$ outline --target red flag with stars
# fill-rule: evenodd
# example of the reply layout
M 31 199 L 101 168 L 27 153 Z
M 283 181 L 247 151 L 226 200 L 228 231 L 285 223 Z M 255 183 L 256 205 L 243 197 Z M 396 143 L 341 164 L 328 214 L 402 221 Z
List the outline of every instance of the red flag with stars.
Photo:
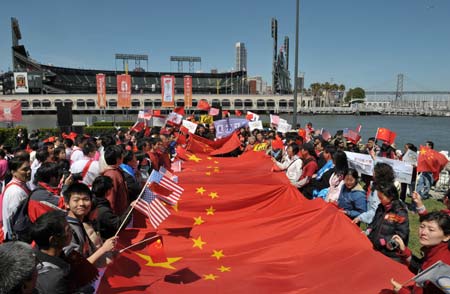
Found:
M 433 177 L 436 182 L 439 178 L 440 172 L 444 169 L 448 162 L 447 158 L 442 154 L 433 149 L 426 146 L 420 146 L 419 156 L 418 157 L 417 172 L 429 172 L 433 173 Z
M 390 145 L 391 145 L 395 142 L 396 134 L 396 133 L 386 128 L 378 128 L 377 131 L 375 138 L 386 142 Z
M 125 256 L 120 255 L 106 271 L 98 293 L 233 293 L 369 293 L 379 293 L 384 289 L 391 289 L 390 278 L 406 282 L 412 275 L 406 267 L 373 250 L 371 243 L 356 225 L 336 207 L 321 200 L 307 200 L 292 186 L 284 173 L 271 172 L 272 162 L 266 154 L 258 152 L 246 152 L 238 158 L 214 157 L 204 154 L 189 154 L 183 165 L 183 172 L 179 173 L 179 184 L 186 190 L 176 208 L 171 207 L 171 216 L 158 227 L 157 233 L 162 236 L 166 258 L 158 267 L 148 254 L 127 252 Z

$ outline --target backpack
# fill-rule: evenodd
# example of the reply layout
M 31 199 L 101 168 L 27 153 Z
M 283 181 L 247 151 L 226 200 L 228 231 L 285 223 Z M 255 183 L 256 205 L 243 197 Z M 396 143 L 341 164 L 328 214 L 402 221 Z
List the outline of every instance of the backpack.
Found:
M 27 199 L 21 203 L 16 211 L 10 218 L 11 230 L 12 228 L 11 237 L 8 232 L 7 238 L 16 241 L 22 241 L 31 244 L 32 239 L 31 236 L 31 229 L 32 223 L 29 217 L 28 212 L 28 208 L 31 195 L 28 195 Z

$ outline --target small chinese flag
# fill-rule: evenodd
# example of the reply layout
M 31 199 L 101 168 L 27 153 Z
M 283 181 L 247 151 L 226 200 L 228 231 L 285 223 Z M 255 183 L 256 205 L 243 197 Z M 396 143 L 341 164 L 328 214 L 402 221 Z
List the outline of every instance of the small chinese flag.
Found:
M 183 106 L 179 107 L 177 107 L 172 111 L 183 116 L 185 115 L 185 111 Z
M 375 138 L 386 142 L 390 145 L 391 145 L 395 142 L 396 134 L 396 133 L 386 128 L 378 128 Z
M 151 244 L 148 248 L 148 251 L 153 263 L 157 263 L 166 262 L 167 260 L 163 245 L 161 238 L 159 238 Z
M 235 115 L 238 116 L 242 116 L 242 112 L 239 110 L 235 110 Z
M 201 110 L 206 110 L 207 112 L 210 108 L 210 106 L 207 100 L 203 99 L 199 101 L 197 105 L 197 108 Z

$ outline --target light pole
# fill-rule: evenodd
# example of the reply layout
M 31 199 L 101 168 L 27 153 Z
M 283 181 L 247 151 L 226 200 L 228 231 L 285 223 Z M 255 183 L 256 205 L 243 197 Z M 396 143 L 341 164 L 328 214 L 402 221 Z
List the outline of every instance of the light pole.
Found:
M 294 88 L 294 101 L 293 114 L 292 127 L 296 129 L 297 121 L 297 107 L 298 77 L 298 46 L 299 42 L 298 38 L 299 32 L 299 0 L 296 0 L 296 26 L 295 47 L 295 61 Z

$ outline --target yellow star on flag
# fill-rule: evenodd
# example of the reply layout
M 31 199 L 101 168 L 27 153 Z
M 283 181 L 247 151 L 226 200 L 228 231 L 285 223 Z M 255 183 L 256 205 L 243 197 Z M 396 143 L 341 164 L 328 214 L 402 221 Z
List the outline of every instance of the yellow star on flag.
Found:
M 207 215 L 214 215 L 214 212 L 217 210 L 215 209 L 211 206 L 209 206 L 211 207 L 206 209 Z
M 223 273 L 224 272 L 229 272 L 231 271 L 231 267 L 226 267 L 222 265 L 220 268 L 217 268 L 219 271 Z
M 220 276 L 217 276 L 213 274 L 204 274 L 206 275 L 202 275 L 204 276 L 204 280 L 215 280 Z
M 216 192 L 212 192 L 208 195 L 213 199 L 218 198 L 219 197 L 217 193 Z
M 194 225 L 200 225 L 205 222 L 202 218 L 201 216 L 197 217 L 194 217 Z
M 211 172 L 207 172 L 205 173 L 207 176 L 211 176 Z
M 214 161 L 215 164 L 219 164 L 219 162 L 218 161 Z
M 215 259 L 220 260 L 220 258 L 224 257 L 225 255 L 223 254 L 223 250 L 213 250 L 213 254 L 210 256 L 217 258 Z
M 193 247 L 193 248 L 198 247 L 199 249 L 203 249 L 203 245 L 204 245 L 207 243 L 203 241 L 202 240 L 200 235 L 197 239 L 193 238 L 190 239 L 194 242 Z
M 171 207 L 174 209 L 174 211 L 178 212 L 178 203 L 176 203 L 176 204 Z
M 202 160 L 202 159 L 193 154 L 191 155 L 189 155 L 188 159 L 192 161 L 194 161 L 198 163 L 198 162 Z
M 205 168 L 209 169 L 214 168 L 212 166 L 208 166 Z
M 202 187 L 198 187 L 200 188 L 196 188 L 196 193 L 203 195 L 203 194 L 206 190 Z
M 213 172 L 219 173 L 218 172 L 220 171 L 219 168 L 214 168 Z
M 162 262 L 156 263 L 153 262 L 151 256 L 146 255 L 138 253 L 136 253 L 139 257 L 147 261 L 148 262 L 146 265 L 146 266 L 155 267 L 159 267 L 167 269 L 176 269 L 172 264 L 182 259 L 182 257 L 176 257 L 170 258 L 170 257 L 166 259 L 166 262 Z
M 208 160 L 212 160 L 212 157 L 207 157 Z

